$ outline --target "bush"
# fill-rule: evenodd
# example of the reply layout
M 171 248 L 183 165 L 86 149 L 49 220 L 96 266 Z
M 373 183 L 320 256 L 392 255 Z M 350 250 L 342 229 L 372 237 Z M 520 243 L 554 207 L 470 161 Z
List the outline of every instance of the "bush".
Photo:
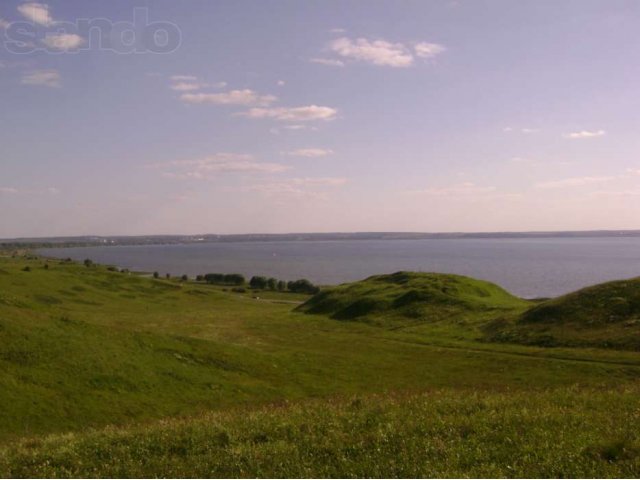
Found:
M 30 266 L 26 266 L 21 270 L 25 272 L 30 272 L 31 270 Z
M 245 283 L 245 279 L 243 275 L 239 274 L 230 274 L 212 273 L 208 273 L 203 276 L 199 276 L 205 281 L 210 284 L 223 285 L 242 285 Z
M 185 282 L 188 281 L 188 275 L 184 274 L 181 277 L 181 281 Z
M 277 289 L 277 286 L 278 280 L 272 277 L 267 280 L 267 288 L 272 291 Z
M 93 266 L 94 264 L 94 262 L 90 259 L 86 258 L 88 259 L 85 259 L 83 263 L 84 263 L 85 267 L 87 267 L 88 268 Z
M 225 284 L 234 285 L 242 285 L 245 283 L 245 279 L 243 275 L 239 274 L 228 274 L 224 275 L 224 280 Z
M 313 285 L 309 280 L 305 279 L 300 279 L 295 281 L 290 281 L 287 283 L 287 287 L 290 291 L 295 293 L 314 294 L 318 293 L 320 290 L 317 286 Z
M 253 276 L 250 281 L 249 284 L 252 289 L 263 289 L 267 287 L 267 285 L 268 281 L 266 277 L 262 276 Z
M 155 271 L 154 273 L 153 271 L 153 278 L 158 279 L 159 277 L 159 272 Z

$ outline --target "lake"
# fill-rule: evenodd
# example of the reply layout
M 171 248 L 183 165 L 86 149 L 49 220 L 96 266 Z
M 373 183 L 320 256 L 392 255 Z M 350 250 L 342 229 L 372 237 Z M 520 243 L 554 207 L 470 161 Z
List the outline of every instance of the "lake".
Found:
M 335 284 L 362 279 L 371 275 L 405 270 L 462 274 L 495 282 L 515 294 L 527 298 L 555 296 L 603 281 L 640 276 L 640 238 L 600 238 L 473 239 L 379 240 L 243 242 L 215 243 L 196 243 L 177 245 L 119 246 L 42 249 L 40 253 L 47 256 L 80 260 L 90 258 L 96 262 L 134 270 L 194 276 L 203 273 L 241 273 L 246 276 L 263 275 L 286 280 L 306 278 L 317 284 Z

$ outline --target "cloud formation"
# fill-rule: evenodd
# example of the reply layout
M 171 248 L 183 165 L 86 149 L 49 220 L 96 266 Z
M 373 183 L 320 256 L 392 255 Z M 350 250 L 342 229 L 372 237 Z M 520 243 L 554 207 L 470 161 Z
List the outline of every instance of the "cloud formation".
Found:
M 542 182 L 535 184 L 535 188 L 544 189 L 550 189 L 572 187 L 576 187 L 607 182 L 617 179 L 617 176 L 584 176 L 582 177 L 573 177 L 564 179 Z
M 56 23 L 53 19 L 49 11 L 49 6 L 46 4 L 34 2 L 28 2 L 19 5 L 17 8 L 18 12 L 26 18 L 34 23 L 45 26 L 50 26 Z
M 256 161 L 252 155 L 245 154 L 223 153 L 219 153 L 206 157 L 197 159 L 181 160 L 151 164 L 150 167 L 155 168 L 162 168 L 165 170 L 162 174 L 165 178 L 188 179 L 205 179 L 223 173 L 242 173 L 253 174 L 262 173 L 269 174 L 282 172 L 288 170 L 289 166 L 277 163 L 263 162 Z
M 47 34 L 45 38 L 42 41 L 46 46 L 52 49 L 56 50 L 65 51 L 74 49 L 80 47 L 84 43 L 84 39 L 78 35 L 74 34 L 65 34 Z
M 56 88 L 61 86 L 61 77 L 59 73 L 55 70 L 40 70 L 22 75 L 21 83 L 25 85 L 42 86 Z
M 329 107 L 313 105 L 297 107 L 253 108 L 238 115 L 254 119 L 273 119 L 281 121 L 306 121 L 323 120 L 327 121 L 335 119 L 337 114 L 337 110 L 333 108 Z
M 361 38 L 352 39 L 347 37 L 339 37 L 329 43 L 328 49 L 338 56 L 349 60 L 362 62 L 377 66 L 385 66 L 397 68 L 405 68 L 413 65 L 416 57 L 427 59 L 433 58 L 447 50 L 444 46 L 436 43 L 424 42 L 418 42 L 412 46 L 398 42 L 394 43 L 382 39 L 372 40 Z M 331 66 L 344 66 L 344 61 L 338 59 L 314 58 L 309 61 Z
M 582 131 L 568 133 L 563 135 L 565 138 L 572 139 L 581 139 L 597 137 L 603 136 L 607 133 L 603 130 L 591 131 L 584 130 Z
M 315 57 L 308 60 L 312 63 L 315 63 L 327 66 L 339 67 L 343 67 L 346 65 L 343 61 L 336 59 L 323 58 Z
M 323 157 L 335 153 L 331 149 L 313 148 L 302 148 L 304 149 L 299 149 L 291 151 L 285 152 L 284 153 L 291 156 L 306 157 L 310 158 L 319 157 Z
M 270 95 L 260 95 L 254 91 L 249 89 L 242 90 L 232 90 L 227 92 L 217 93 L 186 93 L 181 95 L 180 98 L 183 102 L 191 104 L 205 104 L 228 105 L 259 106 L 268 106 L 277 100 L 277 97 Z
M 414 49 L 416 56 L 423 58 L 432 58 L 444 52 L 446 48 L 440 44 L 424 42 L 421 42 L 414 45 Z
M 464 183 L 456 184 L 451 186 L 435 188 L 429 188 L 413 192 L 414 193 L 425 194 L 430 196 L 445 197 L 473 196 L 477 195 L 494 193 L 496 191 L 496 187 L 492 186 L 479 186 L 471 182 L 462 182 Z

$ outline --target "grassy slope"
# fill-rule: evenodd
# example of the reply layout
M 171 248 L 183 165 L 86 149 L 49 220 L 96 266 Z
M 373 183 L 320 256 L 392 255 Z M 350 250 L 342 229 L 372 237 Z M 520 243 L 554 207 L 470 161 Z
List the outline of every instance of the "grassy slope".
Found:
M 358 477 L 416 478 L 427 477 L 453 478 L 470 477 L 580 478 L 599 477 L 637 478 L 640 473 L 640 418 L 638 414 L 639 386 L 609 390 L 565 388 L 533 394 L 526 392 L 496 393 L 442 390 L 426 394 L 373 396 L 348 400 L 301 402 L 283 406 L 210 414 L 186 420 L 171 420 L 126 429 L 110 428 L 98 431 L 25 440 L 0 451 L 0 477 L 170 477 L 224 478 L 229 477 Z
M 543 302 L 526 311 L 511 321 L 496 322 L 488 327 L 489 338 L 496 340 L 516 342 L 537 345 L 591 346 L 635 350 L 640 350 L 640 278 L 610 282 L 589 287 L 558 298 Z
M 483 281 L 457 275 L 428 273 L 398 272 L 394 274 L 373 276 L 361 281 L 330 288 L 317 295 L 297 309 L 302 312 L 327 315 L 338 320 L 354 320 L 379 325 L 398 325 L 430 323 L 441 321 L 452 322 L 498 315 L 505 312 L 519 311 L 529 306 L 528 302 L 515 297 L 496 285 Z
M 463 391 L 517 391 L 535 398 L 540 390 L 576 384 L 606 388 L 636 383 L 640 375 L 640 355 L 636 353 L 588 349 L 548 349 L 514 345 L 475 342 L 487 314 L 522 311 L 523 303 L 496 287 L 462 318 L 432 322 L 382 323 L 387 329 L 360 322 L 337 322 L 320 315 L 308 315 L 292 311 L 305 297 L 276 293 L 260 294 L 262 300 L 212 287 L 148 279 L 53 261 L 47 271 L 40 260 L 0 258 L 0 409 L 0 439 L 143 421 L 169 416 L 193 415 L 200 411 L 261 404 L 265 402 L 389 391 L 418 392 L 442 387 Z M 147 454 L 141 426 L 119 433 L 129 435 L 132 443 L 142 442 L 128 453 L 140 461 Z M 65 438 L 77 438 L 82 444 L 112 430 L 86 437 L 54 437 L 49 441 L 55 450 L 34 450 L 34 454 L 48 455 L 64 449 Z M 13 450 L 8 461 L 12 469 L 27 461 Z M 153 476 L 156 470 L 146 470 L 146 476 Z M 197 449 L 198 438 L 189 441 Z M 31 272 L 21 271 L 28 264 Z M 166 462 L 182 461 L 171 457 Z

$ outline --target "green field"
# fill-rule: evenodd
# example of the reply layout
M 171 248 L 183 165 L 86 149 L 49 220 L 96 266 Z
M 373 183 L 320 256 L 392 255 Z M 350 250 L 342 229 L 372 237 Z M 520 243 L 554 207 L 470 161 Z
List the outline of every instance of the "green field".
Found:
M 543 303 L 519 300 L 493 284 L 456 276 L 401 273 L 325 290 L 303 306 L 309 296 L 279 292 L 237 293 L 223 287 L 145 277 L 54 260 L 0 257 L 0 458 L 0 476 L 640 476 L 640 362 L 636 309 L 637 282 L 627 282 L 624 290 L 604 288 L 594 295 L 562 298 Z

